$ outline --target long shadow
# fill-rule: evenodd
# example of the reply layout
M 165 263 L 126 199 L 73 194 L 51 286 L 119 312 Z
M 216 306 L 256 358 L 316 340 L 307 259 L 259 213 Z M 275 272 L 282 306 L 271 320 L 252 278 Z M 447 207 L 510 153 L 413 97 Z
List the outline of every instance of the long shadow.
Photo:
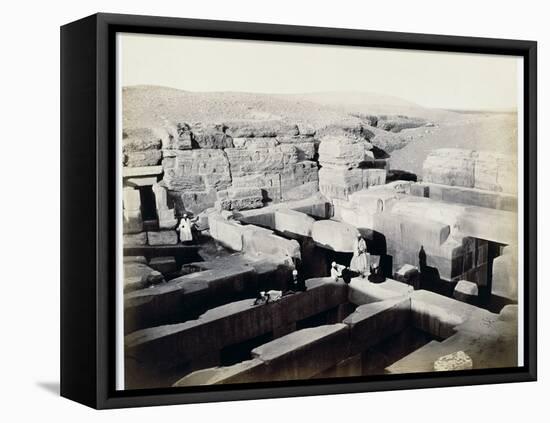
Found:
M 54 395 L 59 396 L 60 394 L 60 382 L 58 381 L 53 381 L 49 382 L 37 382 L 36 385 L 37 386 L 47 392 Z

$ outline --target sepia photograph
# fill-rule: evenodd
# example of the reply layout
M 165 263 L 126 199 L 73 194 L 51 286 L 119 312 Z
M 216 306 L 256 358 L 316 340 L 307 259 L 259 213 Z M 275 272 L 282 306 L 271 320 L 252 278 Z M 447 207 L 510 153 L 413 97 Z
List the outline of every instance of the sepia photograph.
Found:
M 353 380 L 398 375 L 513 368 L 524 366 L 523 299 L 523 143 L 524 62 L 521 56 L 263 41 L 121 32 L 116 34 L 117 158 L 117 271 L 116 388 L 122 390 L 299 381 Z

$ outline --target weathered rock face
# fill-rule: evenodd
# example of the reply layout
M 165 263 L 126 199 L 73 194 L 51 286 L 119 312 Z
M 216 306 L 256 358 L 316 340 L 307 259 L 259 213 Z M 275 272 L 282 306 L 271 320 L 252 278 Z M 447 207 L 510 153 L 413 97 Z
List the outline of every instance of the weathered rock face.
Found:
M 431 152 L 425 161 L 423 167 L 423 181 L 439 184 L 510 193 L 515 194 L 517 190 L 516 169 L 516 160 L 512 157 L 497 153 L 459 149 L 439 149 Z
M 295 136 L 299 134 L 299 130 L 297 125 L 279 121 L 244 121 L 238 122 L 232 122 L 226 123 L 227 128 L 226 133 L 234 138 L 253 137 L 264 137 L 289 136 Z
M 263 200 L 262 191 L 258 188 L 229 188 L 231 189 L 217 192 L 218 198 L 215 206 L 220 210 L 243 210 L 259 208 L 263 206 Z
M 130 262 L 124 263 L 124 291 L 129 291 L 137 289 L 141 289 L 150 285 L 156 284 L 164 282 L 164 279 L 162 275 L 159 271 L 155 270 L 143 263 L 134 261 Z
M 177 151 L 173 151 L 166 153 L 163 161 L 164 175 L 163 181 L 168 190 L 181 191 L 206 191 L 209 189 L 214 189 L 218 190 L 228 188 L 231 184 L 231 177 L 228 160 L 226 156 L 222 150 L 214 149 L 197 149 L 199 150 Z
M 233 147 L 233 139 L 225 133 L 225 126 L 220 124 L 214 125 L 197 124 L 191 127 L 192 137 L 192 141 L 198 148 L 205 149 L 220 149 Z
M 170 134 L 168 130 L 164 128 L 132 128 L 123 130 L 122 147 L 123 153 L 152 150 L 159 150 L 166 141 L 170 138 Z
M 172 228 L 174 216 L 168 210 L 173 210 L 176 216 L 186 212 L 198 214 L 218 203 L 218 207 L 227 210 L 243 210 L 262 206 L 266 202 L 275 202 L 300 199 L 314 195 L 319 191 L 317 157 L 318 140 L 314 137 L 315 131 L 304 124 L 302 134 L 296 124 L 280 121 L 256 121 L 252 120 L 216 124 L 208 123 L 180 123 L 159 128 L 126 129 L 124 133 L 124 164 L 130 168 L 150 169 L 161 163 L 161 174 L 149 184 L 158 182 L 165 189 L 168 206 L 158 210 L 163 217 L 162 229 Z M 126 216 L 126 233 L 135 233 L 142 230 L 139 216 Z M 243 189 L 256 189 L 254 195 L 244 195 Z

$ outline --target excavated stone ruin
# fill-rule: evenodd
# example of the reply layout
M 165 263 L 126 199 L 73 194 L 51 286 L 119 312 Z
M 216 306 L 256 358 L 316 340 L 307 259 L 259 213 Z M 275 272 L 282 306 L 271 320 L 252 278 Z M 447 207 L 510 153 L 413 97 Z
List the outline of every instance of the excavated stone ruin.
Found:
M 123 140 L 123 183 L 125 380 L 127 389 L 321 378 L 444 370 L 517 366 L 517 197 L 515 161 L 505 156 L 479 151 L 451 149 L 432 150 L 417 180 L 387 180 L 391 157 L 371 142 L 372 134 L 362 126 L 333 125 L 313 130 L 309 125 L 271 121 L 241 121 L 216 124 L 181 123 L 160 128 L 125 129 Z M 358 234 L 366 239 L 371 259 L 380 265 L 386 280 L 377 283 L 356 275 L 349 285 L 329 277 L 332 261 L 349 266 Z M 293 269 L 297 271 L 306 288 L 265 304 L 254 304 L 260 291 L 293 289 Z M 193 242 L 181 243 L 175 228 L 184 212 L 194 217 L 196 230 Z M 382 119 L 371 123 L 395 132 L 408 123 Z

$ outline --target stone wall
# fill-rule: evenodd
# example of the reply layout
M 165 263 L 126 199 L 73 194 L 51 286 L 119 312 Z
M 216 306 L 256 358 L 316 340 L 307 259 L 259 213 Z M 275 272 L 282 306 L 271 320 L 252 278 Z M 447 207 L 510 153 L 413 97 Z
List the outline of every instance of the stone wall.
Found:
M 307 128 L 300 130 L 296 124 L 278 121 L 238 121 L 217 124 L 183 123 L 157 128 L 138 128 L 125 130 L 123 138 L 123 165 L 130 168 L 162 165 L 161 185 L 167 190 L 170 207 L 175 207 L 176 216 L 188 211 L 197 214 L 213 206 L 227 210 L 243 210 L 257 208 L 266 203 L 302 199 L 313 195 L 319 191 L 317 156 L 318 141 L 315 137 L 315 132 Z

